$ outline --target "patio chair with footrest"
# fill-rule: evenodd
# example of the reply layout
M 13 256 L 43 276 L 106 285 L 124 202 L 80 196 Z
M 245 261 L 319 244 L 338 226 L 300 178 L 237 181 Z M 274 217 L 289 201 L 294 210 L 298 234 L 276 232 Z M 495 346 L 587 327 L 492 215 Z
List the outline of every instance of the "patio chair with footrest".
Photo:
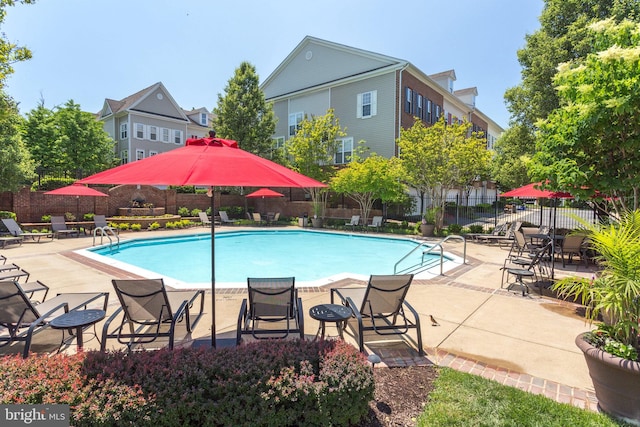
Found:
M 101 309 L 106 311 L 108 299 L 108 293 L 104 292 L 96 293 L 75 293 L 59 294 L 55 297 L 37 304 L 33 304 L 20 284 L 13 281 L 1 281 L 0 286 L 0 346 L 6 346 L 18 342 L 24 342 L 23 357 L 27 357 L 31 348 L 32 340 L 34 335 L 49 327 L 50 322 L 58 316 L 68 312 L 87 308 L 97 304 Z M 101 305 L 100 298 L 104 299 Z
M 537 249 L 533 252 L 529 253 L 527 257 L 523 256 L 513 256 L 505 258 L 505 263 L 501 270 L 503 271 L 501 287 L 503 289 L 505 282 L 505 277 L 507 284 L 507 290 L 511 290 L 516 286 L 520 288 L 524 297 L 529 291 L 529 286 L 522 280 L 525 278 L 535 279 L 538 284 L 541 291 L 543 286 L 542 282 L 545 278 L 549 278 L 545 264 L 548 260 L 550 263 L 551 245 L 550 241 L 544 246 Z M 509 284 L 509 276 L 515 276 L 515 280 Z
M 6 228 L 12 236 L 22 238 L 23 242 L 26 237 L 36 242 L 40 242 L 40 239 L 43 237 L 53 238 L 53 233 L 49 233 L 27 232 L 23 231 L 19 224 L 15 220 L 11 218 L 3 218 L 2 222 Z
M 222 224 L 234 224 L 238 222 L 238 220 L 232 219 L 231 220 L 228 216 L 228 213 L 225 211 L 219 211 L 219 213 L 220 219 Z
M 379 231 L 382 226 L 383 218 L 382 216 L 374 216 L 372 219 L 372 223 L 367 225 L 368 228 L 376 228 L 376 231 Z
M 407 334 L 411 328 L 416 330 L 418 352 L 420 356 L 424 355 L 421 332 L 420 321 L 417 311 L 405 300 L 406 295 L 413 279 L 413 274 L 403 275 L 371 275 L 367 287 L 331 288 L 331 302 L 334 303 L 335 296 L 339 298 L 339 302 L 351 309 L 356 322 L 359 347 L 360 351 L 364 353 L 364 332 L 372 331 L 379 335 Z M 409 319 L 405 312 L 405 307 L 412 315 L 414 319 Z
M 72 229 L 68 228 L 65 221 L 64 216 L 51 216 L 51 226 L 54 236 L 60 238 L 60 236 L 65 236 L 74 235 L 79 238 L 79 231 L 76 229 Z
M 358 227 L 360 220 L 360 216 L 358 215 L 353 215 L 350 221 L 345 223 L 345 227 L 351 227 L 352 230 L 354 230 L 357 225 Z
M 198 213 L 202 226 L 209 227 L 213 226 L 212 225 L 212 221 L 211 220 L 206 213 L 207 212 L 200 212 Z M 222 217 L 222 212 L 221 215 L 221 219 Z
M 185 325 L 187 333 L 191 333 L 203 315 L 204 307 L 204 291 L 167 291 L 162 278 L 157 279 L 135 279 L 111 280 L 121 305 L 105 322 L 102 335 L 101 350 L 105 351 L 107 339 L 115 339 L 121 344 L 125 344 L 130 351 L 135 345 L 142 345 L 150 343 L 161 337 L 168 339 L 168 349 L 173 349 L 175 337 L 175 330 L 178 325 Z M 111 324 L 121 317 L 120 322 L 110 331 Z M 196 305 L 197 312 L 194 317 L 191 310 Z
M 238 317 L 236 341 L 239 345 L 243 335 L 252 335 L 255 339 L 274 338 L 285 338 L 291 333 L 299 333 L 300 339 L 304 339 L 304 317 L 302 302 L 297 293 L 294 277 L 284 277 L 280 278 L 247 278 L 248 292 L 248 298 L 243 299 Z

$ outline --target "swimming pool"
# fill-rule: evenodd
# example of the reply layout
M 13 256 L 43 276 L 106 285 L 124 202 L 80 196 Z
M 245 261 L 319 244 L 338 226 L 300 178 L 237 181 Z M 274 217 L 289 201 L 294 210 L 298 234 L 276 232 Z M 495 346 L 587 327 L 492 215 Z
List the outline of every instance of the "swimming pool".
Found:
M 324 284 L 347 277 L 366 279 L 371 274 L 393 274 L 395 263 L 418 245 L 418 241 L 412 239 L 300 230 L 253 230 L 249 231 L 233 231 L 217 233 L 215 237 L 216 271 L 216 287 L 245 287 L 247 277 L 272 277 L 295 276 L 297 284 L 309 286 Z M 176 287 L 210 287 L 211 273 L 211 237 L 208 233 L 176 237 L 132 239 L 121 243 L 119 249 L 112 249 L 107 246 L 80 251 L 84 255 L 105 263 L 145 277 L 164 277 L 167 284 Z M 408 267 L 420 263 L 423 250 L 417 250 L 400 265 Z M 438 266 L 436 274 L 439 273 L 439 255 L 434 255 L 434 265 Z M 448 256 L 450 262 L 454 257 Z

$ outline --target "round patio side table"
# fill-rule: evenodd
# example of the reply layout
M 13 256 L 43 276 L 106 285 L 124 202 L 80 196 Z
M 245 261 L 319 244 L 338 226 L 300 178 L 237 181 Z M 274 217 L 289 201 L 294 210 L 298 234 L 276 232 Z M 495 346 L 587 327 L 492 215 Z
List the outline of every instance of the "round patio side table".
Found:
M 63 314 L 55 318 L 49 323 L 52 328 L 57 329 L 76 329 L 77 348 L 79 352 L 83 351 L 83 329 L 87 327 L 95 324 L 105 318 L 106 314 L 105 310 L 95 309 L 87 309 L 83 310 L 74 310 Z M 94 329 L 94 334 L 97 339 L 97 334 Z
M 310 308 L 309 313 L 310 317 L 320 322 L 318 331 L 315 336 L 314 340 L 318 338 L 318 336 L 323 339 L 325 338 L 326 322 L 330 322 L 335 323 L 340 337 L 343 340 L 343 330 L 347 320 L 352 316 L 352 310 L 345 306 L 337 304 L 320 304 Z

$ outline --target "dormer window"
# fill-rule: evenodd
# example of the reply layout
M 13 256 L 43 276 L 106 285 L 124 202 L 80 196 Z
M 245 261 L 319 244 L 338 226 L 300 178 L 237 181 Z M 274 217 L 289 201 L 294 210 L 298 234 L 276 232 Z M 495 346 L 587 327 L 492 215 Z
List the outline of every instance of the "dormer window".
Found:
M 201 113 L 200 116 L 200 124 L 204 126 L 207 126 L 207 114 L 205 113 Z

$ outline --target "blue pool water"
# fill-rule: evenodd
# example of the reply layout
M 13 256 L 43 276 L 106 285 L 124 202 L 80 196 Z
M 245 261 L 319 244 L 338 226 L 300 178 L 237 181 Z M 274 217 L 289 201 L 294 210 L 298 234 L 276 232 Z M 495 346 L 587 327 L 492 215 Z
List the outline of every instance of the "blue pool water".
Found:
M 215 249 L 216 283 L 246 283 L 246 277 L 264 277 L 295 276 L 298 282 L 314 281 L 347 273 L 366 276 L 373 274 L 393 274 L 395 263 L 419 244 L 415 240 L 310 231 L 265 230 L 261 231 L 243 231 L 220 233 L 215 235 Z M 198 234 L 190 236 L 163 238 L 139 239 L 121 243 L 118 250 L 107 247 L 90 250 L 94 253 L 112 260 L 146 270 L 177 281 L 194 284 L 211 283 L 211 239 L 209 234 Z M 418 250 L 401 264 L 407 266 L 420 263 L 423 250 Z M 433 256 L 439 263 L 439 255 Z

